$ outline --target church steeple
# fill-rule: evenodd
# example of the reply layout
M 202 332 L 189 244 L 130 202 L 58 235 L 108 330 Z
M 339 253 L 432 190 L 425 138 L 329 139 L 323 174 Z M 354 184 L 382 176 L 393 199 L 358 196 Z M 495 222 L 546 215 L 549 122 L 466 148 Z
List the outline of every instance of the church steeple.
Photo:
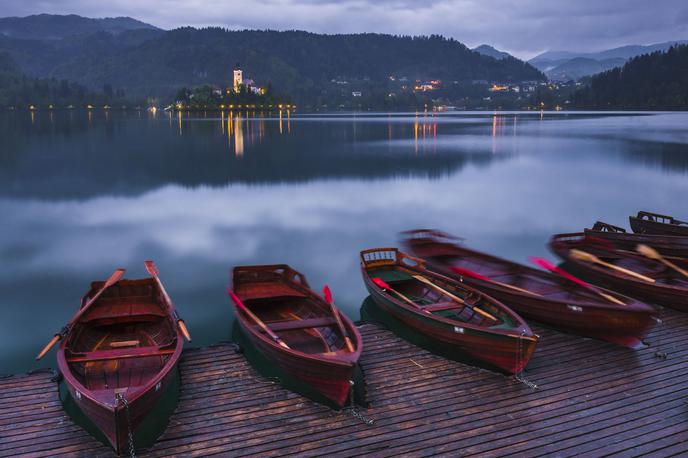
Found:
M 239 63 L 237 63 L 234 68 L 233 73 L 233 88 L 235 92 L 239 92 L 240 87 L 243 83 L 243 73 L 241 69 L 240 68 Z

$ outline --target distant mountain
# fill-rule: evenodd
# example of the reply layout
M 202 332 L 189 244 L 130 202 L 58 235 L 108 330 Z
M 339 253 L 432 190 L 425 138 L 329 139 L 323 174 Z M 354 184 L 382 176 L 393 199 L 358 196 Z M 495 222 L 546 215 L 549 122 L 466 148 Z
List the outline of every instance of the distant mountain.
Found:
M 680 44 L 687 44 L 688 40 L 680 40 L 649 45 L 630 45 L 592 53 L 580 53 L 564 51 L 549 51 L 541 54 L 529 60 L 529 63 L 545 73 L 550 79 L 560 81 L 575 80 L 620 66 L 633 57 L 658 51 L 665 51 L 673 45 Z
M 157 27 L 128 17 L 104 18 L 98 19 L 82 17 L 77 15 L 61 15 L 41 14 L 24 17 L 12 17 L 0 18 L 0 35 L 17 39 L 44 40 L 59 40 L 71 36 L 89 34 L 97 32 L 107 32 L 113 34 L 119 34 L 125 31 L 138 29 L 159 30 Z
M 546 73 L 549 79 L 556 81 L 562 81 L 579 80 L 584 77 L 599 73 L 613 68 L 622 66 L 627 60 L 620 58 L 613 58 L 600 60 L 596 60 L 591 58 L 580 57 L 576 57 L 571 59 L 565 60 L 561 63 L 551 68 L 547 69 Z
M 675 47 L 671 47 L 665 52 L 660 51 L 632 58 L 621 68 L 616 68 L 593 76 L 589 84 L 574 94 L 573 105 L 581 108 L 610 109 L 688 109 L 688 45 L 680 45 Z
M 483 55 L 491 57 L 495 59 L 500 60 L 512 57 L 511 55 L 505 52 L 500 51 L 489 45 L 484 44 L 472 49 L 475 52 L 477 52 Z
M 372 88 L 386 98 L 391 75 L 398 84 L 412 85 L 417 80 L 441 80 L 446 87 L 456 87 L 476 81 L 517 82 L 527 80 L 545 80 L 544 74 L 528 64 L 512 57 L 497 60 L 473 52 L 460 42 L 439 36 L 404 37 L 370 33 L 329 35 L 295 31 L 264 31 L 250 30 L 234 31 L 218 28 L 197 29 L 186 27 L 169 31 L 147 28 L 118 31 L 99 30 L 90 34 L 72 35 L 59 39 L 35 38 L 31 39 L 0 35 L 0 50 L 10 54 L 23 71 L 33 76 L 68 79 L 100 90 L 106 83 L 125 90 L 129 96 L 172 97 L 180 87 L 207 84 L 226 85 L 231 78 L 231 68 L 240 61 L 246 75 L 260 84 L 270 83 L 278 93 L 293 95 L 295 102 L 326 104 L 334 91 L 338 94 L 347 89 L 350 96 L 354 87 Z

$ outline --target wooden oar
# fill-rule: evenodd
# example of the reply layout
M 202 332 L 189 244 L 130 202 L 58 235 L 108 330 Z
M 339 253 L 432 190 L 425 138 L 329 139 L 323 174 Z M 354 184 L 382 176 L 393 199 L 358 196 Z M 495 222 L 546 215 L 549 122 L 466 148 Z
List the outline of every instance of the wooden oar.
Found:
M 370 279 L 379 287 L 383 289 L 394 293 L 400 298 L 417 309 L 421 310 L 426 313 L 430 314 L 430 312 L 424 309 L 418 304 L 412 301 L 401 293 L 395 290 L 388 284 L 378 277 L 374 277 Z
M 172 309 L 173 316 L 177 321 L 177 325 L 187 341 L 191 342 L 192 339 L 183 319 L 179 315 L 164 287 L 159 277 L 159 272 L 155 263 L 151 260 L 146 260 L 148 261 L 144 261 L 144 265 L 149 273 L 155 280 L 163 295 L 165 299 Z
M 343 324 L 338 310 L 334 303 L 332 295 L 329 286 L 325 285 L 323 289 L 323 294 L 325 299 L 328 303 L 330 305 L 331 311 L 336 321 L 338 327 L 344 339 L 347 348 L 349 352 L 354 352 L 355 350 L 351 340 L 347 331 Z
M 281 346 L 288 349 L 291 348 L 276 334 L 261 320 L 252 312 L 246 307 L 240 299 L 232 290 L 228 289 L 228 293 L 231 297 L 237 306 L 250 317 L 253 321 L 257 323 L 260 328 L 263 329 L 270 338 Z
M 625 268 L 603 261 L 594 255 L 578 249 L 569 249 L 569 255 L 573 258 L 582 261 L 598 264 L 641 280 L 655 284 L 655 280 L 651 278 Z
M 436 290 L 462 304 L 466 304 L 465 300 L 462 299 L 441 287 L 435 284 L 428 279 L 420 275 L 412 275 L 415 279 L 424 283 Z M 494 316 L 490 314 L 475 306 L 471 306 L 472 309 L 482 315 L 493 320 L 498 321 Z
M 525 293 L 537 296 L 541 296 L 540 294 L 509 284 L 493 280 L 489 278 L 468 269 L 457 267 L 451 267 L 451 270 L 455 273 L 459 275 L 469 277 L 480 280 L 488 282 L 504 287 L 508 288 Z
M 666 259 L 658 252 L 654 249 L 647 245 L 643 244 L 639 244 L 636 248 L 637 251 L 647 257 L 647 258 L 659 261 L 688 278 L 688 271 L 681 268 L 672 262 Z
M 106 281 L 93 297 L 76 312 L 67 325 L 66 325 L 57 333 L 54 336 L 36 357 L 36 361 L 44 357 L 47 352 L 60 340 L 69 334 L 73 325 L 91 306 L 104 291 L 121 279 L 125 271 L 125 269 L 120 268 L 115 271 Z
M 610 295 L 605 293 L 594 286 L 574 276 L 555 265 L 549 261 L 543 258 L 531 257 L 530 261 L 537 265 L 555 273 L 569 280 L 594 292 L 609 301 L 621 305 L 626 305 L 624 302 Z

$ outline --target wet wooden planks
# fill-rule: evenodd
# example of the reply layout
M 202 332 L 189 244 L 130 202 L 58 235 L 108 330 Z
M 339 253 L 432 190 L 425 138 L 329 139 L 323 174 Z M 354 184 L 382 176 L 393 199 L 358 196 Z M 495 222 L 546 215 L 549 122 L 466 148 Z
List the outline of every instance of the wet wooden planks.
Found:
M 360 326 L 366 347 L 362 359 L 371 407 L 361 412 L 376 421 L 371 427 L 345 413 L 336 412 L 283 389 L 279 385 L 258 375 L 230 344 L 185 351 L 181 364 L 182 384 L 179 405 L 167 429 L 156 445 L 141 456 L 340 456 L 572 456 L 582 454 L 593 456 L 668 456 L 688 454 L 688 315 L 666 310 L 663 323 L 648 337 L 651 347 L 636 351 L 536 327 L 542 339 L 528 367 L 526 378 L 539 386 L 535 389 L 504 376 L 441 358 L 399 339 L 391 332 L 371 323 Z M 61 411 L 56 388 L 47 372 L 0 379 L 0 456 L 28 455 L 33 456 L 111 456 L 111 452 L 72 423 Z

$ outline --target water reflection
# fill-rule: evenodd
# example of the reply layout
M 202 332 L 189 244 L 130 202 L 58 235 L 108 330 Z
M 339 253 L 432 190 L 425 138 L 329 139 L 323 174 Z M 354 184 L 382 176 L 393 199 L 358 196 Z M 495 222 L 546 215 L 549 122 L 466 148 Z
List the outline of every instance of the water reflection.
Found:
M 127 267 L 129 279 L 147 276 L 141 261 L 155 258 L 170 294 L 185 318 L 198 346 L 230 338 L 231 311 L 224 291 L 230 267 L 237 264 L 290 263 L 307 275 L 316 290 L 328 282 L 338 305 L 355 320 L 365 294 L 358 269 L 357 253 L 364 248 L 395 245 L 397 232 L 414 227 L 436 227 L 468 238 L 471 246 L 522 262 L 532 255 L 548 256 L 544 244 L 551 233 L 581 229 L 599 218 L 626 227 L 627 216 L 642 208 L 688 217 L 680 196 L 688 192 L 688 134 L 685 129 L 687 114 L 627 115 L 557 114 L 513 113 L 326 115 L 295 115 L 291 113 L 208 113 L 206 117 L 178 112 L 176 120 L 150 113 L 111 111 L 107 120 L 103 110 L 0 114 L 0 212 L 7 217 L 0 227 L 0 298 L 2 302 L 0 373 L 32 369 L 31 361 L 46 339 L 71 317 L 90 281 L 104 278 L 117 266 Z M 41 364 L 55 366 L 52 353 Z

